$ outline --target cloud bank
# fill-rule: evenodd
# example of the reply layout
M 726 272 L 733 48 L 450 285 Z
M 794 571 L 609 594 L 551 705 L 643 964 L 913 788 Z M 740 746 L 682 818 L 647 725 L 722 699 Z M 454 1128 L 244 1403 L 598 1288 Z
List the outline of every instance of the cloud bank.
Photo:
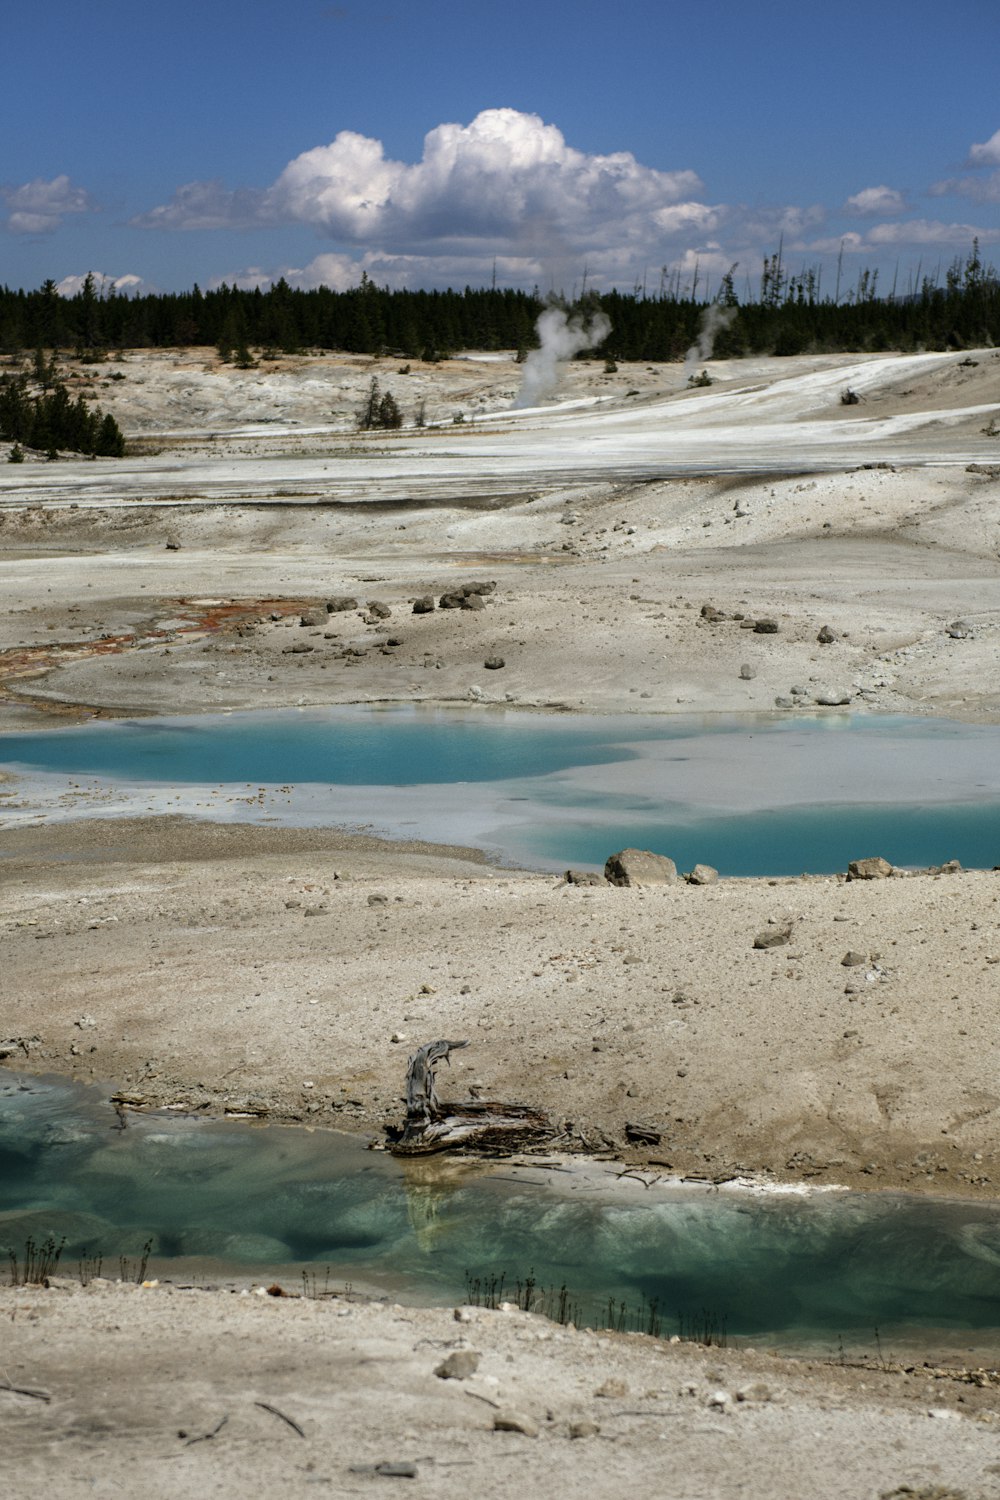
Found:
M 7 210 L 1 222 L 10 233 L 30 235 L 47 234 L 57 229 L 66 215 L 93 211 L 96 206 L 85 190 L 73 184 L 67 175 L 63 174 L 48 181 L 38 178 L 18 186 L 0 187 L 0 199 Z
M 306 225 L 330 245 L 305 265 L 251 266 L 222 279 L 258 286 L 283 276 L 294 286 L 355 286 L 362 272 L 389 286 L 484 284 L 495 276 L 499 284 L 572 292 L 572 288 L 647 285 L 654 292 L 663 269 L 689 279 L 721 275 L 736 261 L 744 275 L 755 276 L 780 242 L 787 256 L 876 253 L 940 245 L 961 253 L 976 235 L 986 245 L 998 236 L 989 223 L 980 228 L 961 217 L 922 217 L 907 193 L 884 182 L 861 188 L 838 206 L 711 202 L 699 174 L 686 166 L 669 171 L 643 164 L 631 152 L 585 153 L 570 145 L 556 125 L 509 107 L 481 111 L 469 124 L 442 123 L 426 134 L 420 159 L 409 163 L 389 158 L 380 140 L 347 130 L 293 158 L 269 186 L 232 189 L 216 179 L 180 186 L 170 200 L 131 220 L 132 226 L 159 231 L 272 229 Z M 1000 136 L 969 147 L 965 176 L 932 184 L 924 195 L 972 198 L 984 203 L 1000 202 Z

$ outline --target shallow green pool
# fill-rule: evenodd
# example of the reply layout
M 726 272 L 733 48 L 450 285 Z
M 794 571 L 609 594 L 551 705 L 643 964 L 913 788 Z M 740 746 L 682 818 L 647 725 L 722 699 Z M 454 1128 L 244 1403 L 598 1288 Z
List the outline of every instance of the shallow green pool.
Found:
M 361 1283 L 413 1301 L 461 1301 L 469 1277 L 485 1289 L 504 1275 L 507 1296 L 529 1272 L 541 1288 L 566 1288 L 577 1320 L 602 1323 L 610 1300 L 642 1324 L 654 1307 L 663 1333 L 711 1328 L 732 1337 L 867 1345 L 878 1327 L 881 1338 L 960 1337 L 972 1330 L 1000 1330 L 1000 1207 L 884 1194 L 754 1195 L 746 1191 L 641 1184 L 608 1176 L 495 1168 L 434 1158 L 406 1165 L 333 1132 L 130 1114 L 125 1129 L 100 1091 L 0 1072 L 0 1247 L 23 1257 L 25 1242 L 66 1237 L 59 1270 L 70 1275 L 103 1256 L 105 1274 L 117 1275 L 122 1255 L 132 1275 L 151 1241 L 150 1274 L 292 1278 L 292 1290 L 304 1270 L 310 1287 Z

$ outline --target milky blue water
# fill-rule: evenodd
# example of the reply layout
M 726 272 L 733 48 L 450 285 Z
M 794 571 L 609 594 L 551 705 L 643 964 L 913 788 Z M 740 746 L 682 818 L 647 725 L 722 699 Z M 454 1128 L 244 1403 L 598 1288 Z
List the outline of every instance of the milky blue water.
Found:
M 700 861 L 733 876 L 842 871 L 850 860 L 876 853 L 903 867 L 958 861 L 969 868 L 1000 865 L 1000 727 L 901 718 L 792 716 L 756 719 L 537 715 L 516 712 L 349 708 L 101 722 L 37 732 L 0 734 L 1 763 L 44 782 L 53 811 L 58 790 L 87 783 L 102 790 L 101 800 L 72 804 L 74 816 L 104 811 L 113 792 L 116 811 L 164 811 L 167 791 L 186 799 L 180 810 L 240 819 L 360 825 L 388 834 L 478 845 L 509 861 L 534 867 L 601 866 L 612 851 L 634 845 L 670 855 L 683 870 Z
M 100 1091 L 0 1072 L 0 1256 L 9 1248 L 21 1260 L 27 1238 L 67 1237 L 59 1271 L 79 1275 L 81 1260 L 104 1256 L 104 1274 L 117 1275 L 124 1254 L 134 1275 L 145 1243 L 152 1241 L 149 1275 L 279 1277 L 292 1290 L 300 1290 L 302 1269 L 333 1286 L 362 1282 L 409 1301 L 462 1301 L 467 1275 L 485 1282 L 506 1272 L 508 1285 L 532 1271 L 541 1287 L 568 1286 L 583 1320 L 599 1322 L 609 1296 L 633 1309 L 656 1302 L 666 1334 L 710 1321 L 732 1336 L 869 1344 L 877 1326 L 883 1341 L 1000 1328 L 1000 1210 L 996 1205 L 872 1194 L 761 1197 L 693 1188 L 597 1191 L 554 1173 L 548 1182 L 512 1177 L 510 1171 L 436 1160 L 404 1164 L 332 1132 L 130 1114 L 124 1130 Z

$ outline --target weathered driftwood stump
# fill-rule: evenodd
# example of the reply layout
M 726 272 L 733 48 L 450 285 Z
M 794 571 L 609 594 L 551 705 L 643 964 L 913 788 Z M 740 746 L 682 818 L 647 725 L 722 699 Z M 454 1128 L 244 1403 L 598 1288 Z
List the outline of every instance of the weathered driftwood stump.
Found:
M 406 1114 L 402 1126 L 387 1128 L 390 1151 L 398 1155 L 420 1155 L 449 1150 L 499 1154 L 528 1149 L 550 1139 L 553 1133 L 547 1117 L 541 1112 L 528 1106 L 490 1101 L 444 1102 L 437 1095 L 434 1070 L 436 1064 L 449 1061 L 451 1052 L 469 1046 L 468 1041 L 439 1040 L 424 1045 L 409 1057 L 405 1092 Z

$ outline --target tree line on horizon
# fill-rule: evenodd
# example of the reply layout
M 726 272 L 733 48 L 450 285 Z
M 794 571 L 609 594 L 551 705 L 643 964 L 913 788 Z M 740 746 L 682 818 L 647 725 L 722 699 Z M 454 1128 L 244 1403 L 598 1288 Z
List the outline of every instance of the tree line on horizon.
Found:
M 12 358 L 31 350 L 72 351 L 85 360 L 99 360 L 118 350 L 209 346 L 237 364 L 306 351 L 329 351 L 435 360 L 461 349 L 527 351 L 536 344 L 535 321 L 549 301 L 537 289 L 389 290 L 363 275 L 358 287 L 345 291 L 294 288 L 282 279 L 265 290 L 223 285 L 207 291 L 121 295 L 88 276 L 75 296 L 63 297 L 50 279 L 34 292 L 0 287 L 0 352 Z M 737 294 L 734 264 L 711 298 L 697 295 L 698 277 L 682 288 L 679 277 L 663 278 L 656 292 L 616 290 L 557 300 L 573 310 L 604 313 L 612 326 L 607 339 L 581 357 L 663 361 L 681 360 L 698 341 L 709 308 L 722 309 L 712 343 L 714 356 L 963 349 L 1000 343 L 1000 279 L 974 242 L 970 253 L 901 295 L 881 293 L 877 271 L 861 270 L 854 285 L 842 293 L 839 272 L 834 294 L 822 293 L 819 271 L 788 272 L 780 250 L 766 259 L 758 289 Z

